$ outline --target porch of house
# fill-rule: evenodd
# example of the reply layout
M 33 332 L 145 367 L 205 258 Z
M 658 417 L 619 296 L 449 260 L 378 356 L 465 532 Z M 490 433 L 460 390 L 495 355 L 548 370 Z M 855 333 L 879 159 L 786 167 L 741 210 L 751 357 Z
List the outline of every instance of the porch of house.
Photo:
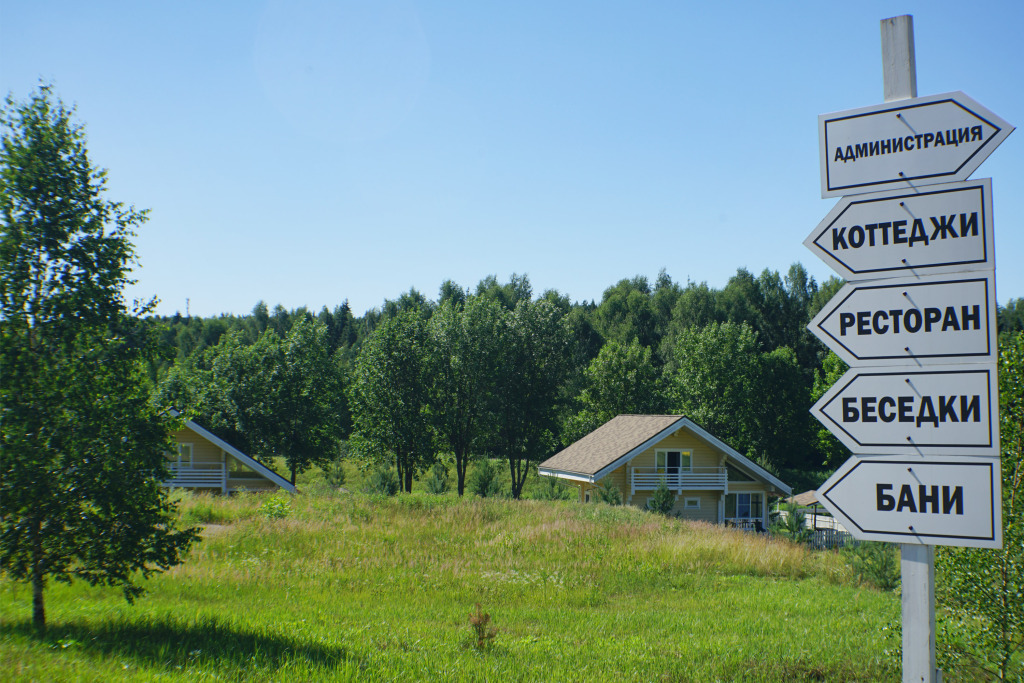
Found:
M 160 483 L 162 487 L 218 490 L 222 493 L 249 490 L 268 490 L 276 486 L 256 472 L 243 470 L 231 470 L 227 462 L 196 462 L 189 465 L 171 462 L 167 465 L 171 477 Z

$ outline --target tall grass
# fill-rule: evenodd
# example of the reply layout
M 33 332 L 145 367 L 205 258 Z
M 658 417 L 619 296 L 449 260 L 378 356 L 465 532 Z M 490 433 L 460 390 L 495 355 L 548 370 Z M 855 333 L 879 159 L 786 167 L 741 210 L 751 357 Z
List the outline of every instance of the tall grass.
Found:
M 116 592 L 81 585 L 48 587 L 50 631 L 41 639 L 30 630 L 30 592 L 25 585 L 0 580 L 0 679 L 37 680 L 185 679 L 190 680 L 694 680 L 889 680 L 895 675 L 879 635 L 899 607 L 894 596 L 858 585 L 841 557 L 714 526 L 681 522 L 630 508 L 565 502 L 517 501 L 420 494 L 379 497 L 325 490 L 295 497 L 285 518 L 273 519 L 256 513 L 264 497 L 182 497 L 183 517 L 228 526 L 196 546 L 186 563 L 148 581 L 149 595 L 128 607 Z M 467 617 L 478 602 L 498 631 L 486 648 L 481 648 Z

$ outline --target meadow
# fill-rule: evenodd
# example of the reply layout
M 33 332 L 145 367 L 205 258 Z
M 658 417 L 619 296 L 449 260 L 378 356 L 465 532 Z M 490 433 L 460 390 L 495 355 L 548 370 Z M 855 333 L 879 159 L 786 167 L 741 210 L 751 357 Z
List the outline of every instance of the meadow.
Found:
M 898 622 L 899 596 L 858 582 L 841 553 L 815 551 L 760 535 L 674 520 L 631 508 L 561 501 L 486 499 L 419 492 L 391 497 L 336 490 L 321 481 L 308 481 L 301 495 L 180 496 L 183 521 L 204 526 L 204 537 L 183 564 L 146 582 L 147 594 L 129 606 L 116 590 L 50 583 L 47 589 L 48 631 L 38 637 L 31 628 L 31 594 L 27 585 L 0 578 L 0 679 L 20 681 L 180 680 L 299 681 L 315 680 L 734 681 L 868 681 L 898 679 L 897 641 L 886 626 Z

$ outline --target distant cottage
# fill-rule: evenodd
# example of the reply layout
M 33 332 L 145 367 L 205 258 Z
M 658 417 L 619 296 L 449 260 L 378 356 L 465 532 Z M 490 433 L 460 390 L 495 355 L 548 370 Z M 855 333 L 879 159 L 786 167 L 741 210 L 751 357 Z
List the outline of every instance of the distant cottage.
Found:
M 191 420 L 187 420 L 184 429 L 171 431 L 176 444 L 176 452 L 168 454 L 168 468 L 172 476 L 168 480 L 161 482 L 161 486 L 169 488 L 183 488 L 231 493 L 241 491 L 270 491 L 284 489 L 294 494 L 296 489 L 289 481 Z
M 573 482 L 579 489 L 580 501 L 588 502 L 596 497 L 596 488 L 607 480 L 621 491 L 625 503 L 642 507 L 662 480 L 675 495 L 674 513 L 686 519 L 764 528 L 768 525 L 768 495 L 791 495 L 790 487 L 686 417 L 679 415 L 619 415 L 539 465 L 539 474 Z

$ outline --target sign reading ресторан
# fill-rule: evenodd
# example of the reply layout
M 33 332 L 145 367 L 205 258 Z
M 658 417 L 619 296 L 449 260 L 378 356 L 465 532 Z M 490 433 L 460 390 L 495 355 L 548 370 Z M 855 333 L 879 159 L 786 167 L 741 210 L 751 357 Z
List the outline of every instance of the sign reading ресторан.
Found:
M 812 413 L 854 454 L 930 455 L 943 454 L 999 456 L 999 429 L 996 367 L 992 362 L 968 365 L 937 365 L 919 369 L 851 368 L 812 407 Z
M 965 180 L 1015 128 L 963 93 L 953 93 L 909 99 L 819 116 L 819 142 L 823 198 L 900 188 L 905 189 L 928 184 Z
M 915 190 L 899 190 L 844 197 L 829 213 L 804 241 L 806 246 L 848 282 L 894 276 L 911 276 L 990 269 L 994 269 L 994 259 L 991 179 L 980 179 L 963 182 L 932 185 Z
M 1001 471 L 999 459 L 994 457 L 933 456 L 927 458 L 899 456 L 853 456 L 818 489 L 816 497 L 858 540 L 919 543 L 988 548 L 998 548 L 1002 546 L 1001 501 Z
M 893 278 L 846 284 L 811 321 L 807 328 L 850 366 L 904 366 L 938 364 L 995 362 L 997 344 L 995 287 L 991 270 L 920 278 Z

